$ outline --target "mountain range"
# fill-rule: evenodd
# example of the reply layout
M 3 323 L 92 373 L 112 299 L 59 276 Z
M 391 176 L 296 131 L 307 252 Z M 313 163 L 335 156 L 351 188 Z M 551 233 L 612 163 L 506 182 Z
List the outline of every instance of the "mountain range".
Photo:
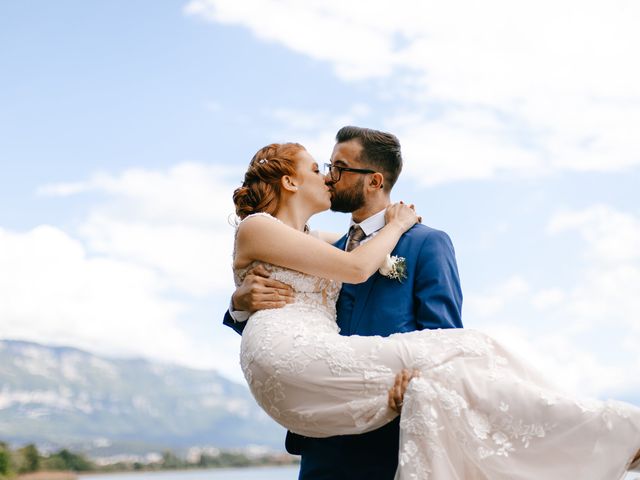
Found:
M 51 449 L 59 447 L 78 448 L 96 454 L 141 453 L 164 448 L 181 449 L 196 446 L 210 446 L 226 449 L 256 445 L 282 450 L 285 431 L 264 414 L 256 404 L 246 386 L 234 382 L 213 371 L 199 370 L 141 359 L 122 359 L 99 356 L 76 348 L 51 346 L 16 340 L 0 340 L 0 440 L 15 444 L 34 443 Z

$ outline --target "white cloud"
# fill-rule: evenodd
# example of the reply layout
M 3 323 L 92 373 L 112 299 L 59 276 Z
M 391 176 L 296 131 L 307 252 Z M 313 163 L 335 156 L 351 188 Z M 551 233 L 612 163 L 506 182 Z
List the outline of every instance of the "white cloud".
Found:
M 44 186 L 38 193 L 58 197 L 93 193 L 87 216 L 70 232 L 46 224 L 25 232 L 0 231 L 0 299 L 1 337 L 70 345 L 104 354 L 144 356 L 199 367 L 215 367 L 227 375 L 238 378 L 237 353 L 239 337 L 219 324 L 232 288 L 231 260 L 234 230 L 229 222 L 233 213 L 232 192 L 242 177 L 242 171 L 193 163 L 184 163 L 165 170 L 130 169 L 118 174 L 97 174 L 84 181 Z M 195 339 L 187 324 L 198 330 L 202 324 L 211 324 L 211 335 Z M 202 304 L 214 304 L 217 299 L 224 299 L 217 311 L 203 310 Z
M 95 351 L 116 353 L 133 352 L 158 358 L 177 358 L 188 349 L 188 339 L 174 322 L 184 309 L 182 305 L 164 298 L 161 294 L 163 288 L 157 277 L 151 270 L 132 264 L 105 257 L 89 257 L 82 244 L 57 228 L 49 226 L 40 226 L 30 231 L 19 233 L 0 230 L 0 290 L 3 300 L 0 304 L 0 317 L 2 321 L 2 337 L 26 338 L 47 343 L 59 343 L 88 347 Z
M 468 180 L 486 180 L 505 173 L 523 176 L 539 175 L 545 171 L 545 165 L 534 151 L 525 148 L 514 140 L 505 125 L 491 112 L 473 111 L 469 109 L 445 113 L 439 119 L 427 120 L 410 116 L 406 118 L 401 117 L 391 118 L 388 128 L 397 133 L 401 141 L 406 167 L 406 174 L 422 185 L 435 185 L 463 179 Z
M 250 28 L 256 36 L 262 39 L 283 44 L 294 51 L 315 59 L 332 62 L 340 75 L 347 78 L 365 78 L 390 74 L 393 64 L 393 53 L 390 42 L 394 32 L 384 28 L 377 28 L 371 15 L 361 14 L 363 21 L 357 21 L 358 11 L 344 2 L 331 1 L 327 2 L 313 1 L 302 3 L 291 0 L 279 1 L 246 1 L 242 2 L 197 0 L 189 3 L 184 10 L 186 14 L 199 16 L 211 21 L 232 24 L 241 24 Z M 358 43 L 345 48 L 345 35 Z M 382 7 L 373 3 L 370 8 Z
M 636 45 L 640 44 L 640 4 L 626 0 L 607 2 L 573 0 L 561 3 L 550 0 L 528 3 L 493 0 L 481 3 L 462 0 L 447 2 L 400 0 L 392 6 L 381 0 L 363 2 L 270 0 L 192 0 L 184 8 L 185 13 L 209 21 L 246 27 L 259 38 L 276 43 L 318 61 L 328 62 L 340 78 L 353 83 L 373 79 L 381 81 L 380 96 L 397 102 L 396 120 L 387 123 L 402 140 L 409 162 L 425 168 L 425 185 L 465 179 L 487 179 L 504 172 L 520 175 L 535 175 L 556 170 L 617 171 L 640 165 L 640 149 L 634 129 L 640 122 L 640 64 L 634 61 Z
M 131 168 L 117 176 L 101 173 L 81 182 L 48 185 L 39 189 L 40 194 L 66 196 L 90 191 L 108 194 L 116 201 L 108 207 L 120 215 L 134 218 L 141 217 L 163 223 L 188 223 L 202 225 L 211 225 L 220 221 L 221 213 L 233 213 L 231 198 L 233 184 L 239 185 L 244 170 L 212 166 L 195 163 L 181 163 L 165 171 Z M 232 177 L 238 178 L 234 184 L 228 180 Z
M 221 225 L 217 228 L 208 228 L 182 224 L 166 225 L 126 220 L 100 213 L 93 213 L 80 228 L 80 234 L 87 241 L 91 251 L 149 267 L 161 274 L 166 286 L 192 295 L 203 296 L 218 291 L 228 291 L 230 277 L 215 273 L 230 268 L 233 237 L 231 227 L 227 225 Z
M 465 309 L 472 311 L 474 316 L 482 318 L 488 318 L 495 315 L 503 310 L 507 304 L 525 296 L 529 292 L 530 287 L 525 279 L 520 276 L 513 276 L 500 284 L 492 288 L 492 292 L 485 292 L 481 294 L 471 294 L 466 296 L 465 301 Z
M 233 229 L 229 222 L 233 215 L 232 191 L 235 186 L 230 179 L 232 175 L 241 180 L 241 171 L 185 162 L 165 171 L 134 169 L 128 170 L 117 176 L 101 174 L 83 182 L 47 186 L 41 189 L 42 194 L 69 195 L 84 192 L 98 192 L 109 195 L 107 201 L 94 207 L 79 228 L 79 234 L 91 252 L 150 268 L 159 273 L 165 286 L 188 294 L 201 296 L 220 291 L 229 292 L 229 277 L 215 273 L 230 267 L 233 242 Z
M 464 313 L 467 319 L 501 339 L 513 350 L 518 352 L 556 381 L 572 391 L 590 395 L 599 395 L 640 390 L 637 368 L 640 363 L 640 298 L 637 294 L 640 290 L 640 216 L 627 212 L 622 212 L 605 205 L 597 205 L 582 210 L 562 211 L 550 216 L 546 234 L 552 236 L 571 235 L 579 254 L 579 266 L 561 283 L 548 274 L 543 275 L 544 284 L 539 285 L 523 276 L 515 276 L 480 293 L 468 293 Z
M 324 130 L 335 125 L 341 126 L 352 122 L 356 119 L 365 116 L 370 113 L 370 109 L 367 105 L 361 104 L 353 104 L 344 114 L 338 115 L 329 115 L 324 112 L 320 112 L 316 111 L 312 112 L 304 111 L 288 108 L 279 108 L 268 112 L 268 115 L 300 131 L 313 131 Z
M 576 232 L 585 244 L 584 255 L 586 263 L 581 280 L 570 290 L 568 303 L 566 307 L 569 314 L 579 319 L 582 325 L 600 326 L 604 323 L 608 325 L 614 324 L 636 336 L 640 345 L 640 298 L 637 293 L 640 289 L 640 218 L 630 213 L 623 213 L 602 204 L 584 210 L 559 212 L 551 218 L 548 227 L 549 234 L 554 235 L 567 232 Z
M 591 259 L 612 264 L 631 262 L 640 260 L 640 219 L 631 214 L 619 212 L 604 205 L 599 205 L 580 211 L 565 211 L 555 214 L 550 221 L 548 227 L 548 233 L 553 234 L 574 230 L 578 232 L 587 243 L 588 247 L 587 253 Z
M 280 108 L 263 113 L 266 117 L 279 123 L 275 136 L 283 140 L 301 143 L 317 160 L 321 164 L 329 161 L 335 138 L 338 129 L 346 125 L 358 124 L 371 113 L 371 109 L 367 104 L 355 103 L 346 108 L 342 114 L 331 114 L 319 111 L 313 112 L 291 108 Z
M 538 292 L 533 296 L 532 301 L 533 306 L 541 310 L 547 310 L 551 308 L 556 308 L 564 302 L 566 298 L 565 292 L 561 289 L 557 288 L 553 288 L 551 289 L 544 289 Z

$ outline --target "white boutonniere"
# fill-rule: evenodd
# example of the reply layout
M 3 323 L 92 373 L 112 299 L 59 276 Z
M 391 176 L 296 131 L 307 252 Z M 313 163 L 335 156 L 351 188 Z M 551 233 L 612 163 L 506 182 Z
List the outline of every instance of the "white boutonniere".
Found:
M 387 255 L 385 260 L 382 266 L 378 270 L 380 274 L 391 279 L 395 279 L 402 283 L 407 277 L 406 268 L 406 259 L 403 257 Z

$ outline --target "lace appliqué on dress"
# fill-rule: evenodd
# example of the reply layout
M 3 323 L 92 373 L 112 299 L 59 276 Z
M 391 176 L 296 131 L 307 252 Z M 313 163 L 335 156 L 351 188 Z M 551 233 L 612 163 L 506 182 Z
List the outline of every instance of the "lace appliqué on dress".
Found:
M 241 366 L 254 397 L 270 416 L 291 431 L 312 437 L 355 434 L 377 429 L 394 418 L 396 414 L 387 407 L 387 390 L 393 383 L 395 374 L 404 368 L 421 370 L 421 377 L 411 381 L 406 394 L 400 424 L 400 453 L 397 480 L 565 480 L 569 478 L 596 480 L 619 478 L 640 447 L 640 410 L 618 402 L 578 402 L 551 386 L 545 379 L 497 342 L 480 332 L 458 329 L 424 331 L 381 337 L 339 336 L 335 318 L 335 305 L 340 289 L 339 283 L 269 264 L 273 277 L 294 287 L 295 302 L 281 309 L 263 310 L 251 316 L 243 332 L 241 348 Z M 234 271 L 237 285 L 241 282 L 249 267 Z

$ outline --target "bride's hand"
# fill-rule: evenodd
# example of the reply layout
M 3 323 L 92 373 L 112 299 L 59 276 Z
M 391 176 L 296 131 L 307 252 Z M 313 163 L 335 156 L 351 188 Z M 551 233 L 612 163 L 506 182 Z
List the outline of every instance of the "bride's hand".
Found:
M 416 214 L 414 204 L 407 205 L 402 202 L 399 202 L 388 206 L 385 213 L 385 220 L 387 224 L 392 223 L 398 224 L 404 232 L 408 231 L 412 226 L 421 221 L 421 217 Z
M 410 381 L 414 378 L 420 377 L 420 370 L 415 370 L 411 373 L 406 369 L 404 369 L 396 375 L 394 386 L 389 389 L 388 394 L 388 406 L 397 413 L 401 413 L 404 397 L 405 394 Z

